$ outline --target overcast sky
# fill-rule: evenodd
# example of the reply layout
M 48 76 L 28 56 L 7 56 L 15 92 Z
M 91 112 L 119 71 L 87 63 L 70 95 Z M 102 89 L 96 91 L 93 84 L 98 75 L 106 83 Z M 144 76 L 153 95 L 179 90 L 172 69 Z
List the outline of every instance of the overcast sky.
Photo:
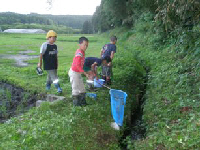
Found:
M 51 9 L 49 9 L 49 5 L 47 4 L 47 0 L 0 0 L 0 12 L 14 12 L 24 14 L 34 13 L 43 14 L 63 15 L 93 15 L 96 9 L 96 6 L 99 6 L 101 1 L 102 0 L 53 0 L 53 4 Z

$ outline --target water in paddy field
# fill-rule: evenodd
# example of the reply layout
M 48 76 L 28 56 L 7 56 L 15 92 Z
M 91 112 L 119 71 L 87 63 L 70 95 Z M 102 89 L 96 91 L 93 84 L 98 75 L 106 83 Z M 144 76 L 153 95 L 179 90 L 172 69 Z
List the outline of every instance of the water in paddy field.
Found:
M 35 103 L 37 99 L 37 97 L 36 95 L 32 95 L 29 93 L 25 91 L 21 88 L 18 88 L 10 84 L 8 84 L 4 82 L 0 82 L 0 122 L 4 122 L 5 121 L 11 117 L 16 115 L 22 113 L 32 107 L 35 106 Z
M 25 51 L 19 51 L 19 54 L 11 55 L 13 54 L 6 54 L 0 55 L 0 58 L 6 59 L 10 59 L 15 61 L 15 65 L 18 67 L 25 67 L 29 65 L 26 61 L 31 60 L 37 58 L 39 58 L 39 55 L 26 55 L 30 53 L 34 53 L 36 52 L 31 50 L 27 50 Z M 12 51 L 8 51 L 7 53 L 13 53 Z

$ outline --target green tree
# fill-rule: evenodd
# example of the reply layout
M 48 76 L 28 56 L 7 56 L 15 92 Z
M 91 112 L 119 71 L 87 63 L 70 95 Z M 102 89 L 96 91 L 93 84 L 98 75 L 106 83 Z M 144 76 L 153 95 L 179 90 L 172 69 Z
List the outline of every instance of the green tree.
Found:
M 83 25 L 82 32 L 84 34 L 92 34 L 93 32 L 93 27 L 91 22 L 89 21 L 85 21 Z

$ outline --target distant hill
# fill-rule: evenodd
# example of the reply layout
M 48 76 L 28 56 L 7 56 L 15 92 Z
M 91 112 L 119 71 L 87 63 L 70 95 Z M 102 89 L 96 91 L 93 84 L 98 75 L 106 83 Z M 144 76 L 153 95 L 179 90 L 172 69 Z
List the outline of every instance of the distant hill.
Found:
M 90 15 L 44 15 L 34 14 L 30 14 L 30 16 L 40 17 L 44 17 L 43 18 L 52 20 L 55 24 L 59 25 L 63 25 L 74 28 L 75 29 L 81 29 L 83 25 L 84 22 L 92 19 L 92 16 Z
M 74 29 L 81 29 L 85 21 L 91 20 L 92 16 L 88 15 L 42 15 L 34 13 L 28 14 L 27 15 L 23 14 L 19 14 L 11 12 L 3 12 L 5 13 L 0 13 L 0 25 L 5 25 L 24 24 L 31 24 L 50 25 L 60 25 L 70 27 Z

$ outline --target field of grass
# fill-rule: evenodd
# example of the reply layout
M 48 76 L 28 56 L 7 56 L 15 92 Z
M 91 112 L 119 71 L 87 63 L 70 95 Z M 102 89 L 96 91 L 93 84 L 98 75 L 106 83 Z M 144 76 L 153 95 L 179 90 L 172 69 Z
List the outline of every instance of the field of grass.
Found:
M 97 101 L 87 98 L 87 102 L 91 105 L 81 108 L 72 106 L 72 101 L 70 97 L 71 93 L 71 89 L 67 73 L 71 65 L 74 54 L 78 46 L 78 38 L 82 35 L 58 35 L 57 43 L 59 52 L 59 65 L 58 74 L 61 86 L 64 90 L 62 95 L 66 97 L 66 101 L 60 102 L 53 105 L 46 103 L 39 108 L 32 108 L 30 111 L 19 117 L 13 118 L 4 124 L 0 124 L 0 149 L 8 150 L 13 149 L 93 149 L 118 149 L 118 141 L 117 136 L 119 133 L 112 129 L 110 126 L 112 119 L 111 115 L 110 102 L 108 90 L 103 89 L 97 92 L 99 96 Z M 0 80 L 16 85 L 17 87 L 21 87 L 32 93 L 46 93 L 45 89 L 46 73 L 42 76 L 38 76 L 35 70 L 37 66 L 38 59 L 28 60 L 29 66 L 27 67 L 17 67 L 14 60 L 11 60 L 0 58 Z M 0 55 L 17 55 L 21 51 L 31 50 L 36 52 L 27 55 L 38 55 L 40 46 L 45 40 L 45 35 L 40 34 L 36 35 L 30 34 L 0 34 Z M 86 35 L 89 39 L 89 47 L 86 52 L 86 56 L 99 56 L 102 45 L 109 41 L 109 36 L 107 39 L 93 35 Z M 56 89 L 54 87 L 47 93 L 56 94 Z

